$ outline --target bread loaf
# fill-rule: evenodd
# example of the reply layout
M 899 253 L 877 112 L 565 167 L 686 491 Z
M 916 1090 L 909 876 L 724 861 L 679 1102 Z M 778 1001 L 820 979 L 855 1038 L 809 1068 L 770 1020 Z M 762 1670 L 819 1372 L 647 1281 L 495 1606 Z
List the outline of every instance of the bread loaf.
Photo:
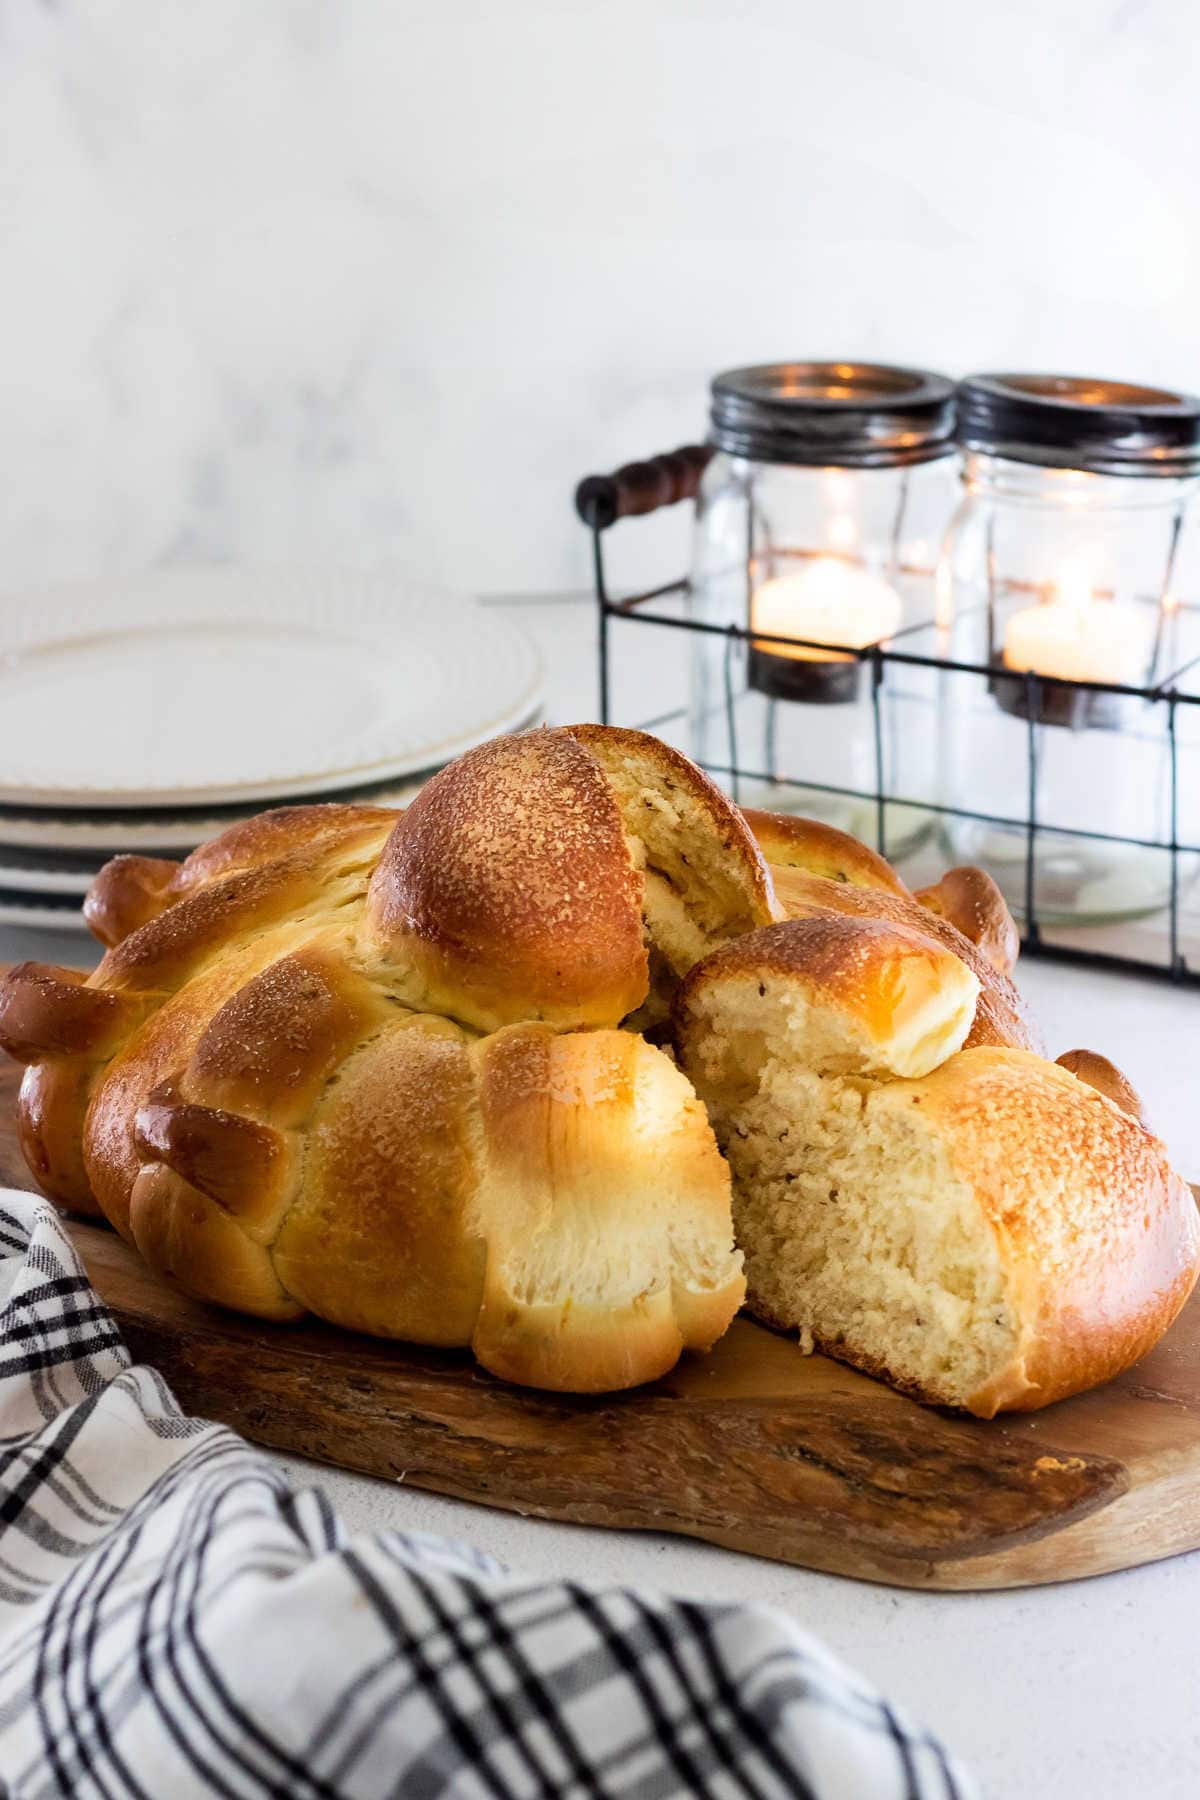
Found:
M 746 1260 L 749 1305 L 764 1321 L 801 1332 L 824 1350 L 928 1400 L 989 1417 L 1003 1409 L 1034 1409 L 1107 1379 L 1139 1358 L 1164 1332 L 1192 1290 L 1200 1261 L 1196 1205 L 1159 1144 L 1133 1116 L 1064 1068 L 1023 1050 L 963 1048 L 974 1007 L 973 983 L 962 963 L 905 925 L 823 913 L 756 932 L 716 953 L 692 971 L 676 997 L 674 1020 L 680 1062 L 706 1103 L 733 1172 L 735 1231 Z M 938 957 L 962 972 L 949 977 Z
M 652 1379 L 722 1334 L 747 1290 L 755 1312 L 928 1399 L 981 1412 L 1040 1405 L 1123 1368 L 1165 1329 L 1196 1277 L 1196 1213 L 1116 1069 L 1086 1051 L 1047 1064 L 1009 978 L 1016 933 L 994 885 L 980 871 L 956 870 L 916 896 L 875 852 L 815 822 L 740 812 L 684 757 L 643 733 L 580 725 L 497 739 L 434 776 L 407 812 L 341 805 L 285 808 L 236 826 L 180 863 L 117 857 L 93 884 L 86 915 L 109 949 L 93 976 L 26 963 L 0 984 L 0 1044 L 27 1065 L 19 1104 L 22 1144 L 34 1174 L 64 1206 L 103 1214 L 156 1268 L 202 1299 L 282 1323 L 310 1313 L 356 1331 L 472 1351 L 497 1376 L 550 1389 L 605 1392 Z
M 434 778 L 408 814 L 354 806 L 288 807 L 235 827 L 179 864 L 119 857 L 101 873 L 88 899 L 88 920 L 111 947 L 93 977 L 24 964 L 0 988 L 0 1044 L 28 1065 L 21 1093 L 21 1140 L 38 1180 L 66 1206 L 104 1214 L 152 1263 L 198 1297 L 279 1321 L 314 1312 L 339 1325 L 427 1343 L 472 1346 L 483 1365 L 517 1382 L 587 1391 L 628 1386 L 663 1374 L 684 1348 L 707 1349 L 736 1312 L 745 1287 L 732 1241 L 728 1174 L 699 1101 L 666 1055 L 620 1024 L 631 1015 L 664 1018 L 675 983 L 698 954 L 777 915 L 769 873 L 741 816 L 687 760 L 644 735 L 585 727 L 493 741 Z

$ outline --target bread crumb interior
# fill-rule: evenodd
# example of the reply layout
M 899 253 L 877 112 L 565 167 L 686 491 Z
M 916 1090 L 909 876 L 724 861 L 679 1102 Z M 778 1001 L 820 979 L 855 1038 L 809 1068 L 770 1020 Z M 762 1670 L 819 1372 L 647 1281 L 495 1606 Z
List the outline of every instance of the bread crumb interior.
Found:
M 847 1057 L 819 1018 L 780 983 L 729 981 L 695 996 L 696 1025 L 688 1064 L 732 1170 L 736 1238 L 745 1255 L 749 1302 L 761 1316 L 830 1352 L 952 1405 L 963 1405 L 1013 1356 L 1016 1328 L 996 1239 L 969 1185 L 955 1171 L 944 1143 L 922 1117 L 919 1083 L 847 1072 Z

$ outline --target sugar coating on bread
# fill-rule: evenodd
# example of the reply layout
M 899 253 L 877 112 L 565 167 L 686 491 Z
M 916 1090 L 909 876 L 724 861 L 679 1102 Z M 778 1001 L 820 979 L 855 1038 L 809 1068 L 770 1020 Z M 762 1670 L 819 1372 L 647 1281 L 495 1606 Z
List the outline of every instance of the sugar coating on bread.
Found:
M 412 1005 L 445 1013 L 480 1030 L 533 1019 L 565 1028 L 649 1023 L 664 1016 L 676 979 L 714 945 L 779 916 L 768 869 L 739 813 L 696 766 L 647 733 L 595 726 L 531 731 L 480 746 L 434 777 L 412 803 L 384 850 L 371 886 L 367 917 L 383 957 L 390 959 L 396 990 Z
M 641 915 L 642 884 L 614 797 L 594 757 L 565 732 L 541 730 L 490 741 L 442 770 L 425 785 L 392 833 L 372 879 L 367 917 L 400 996 L 419 1009 L 439 1011 L 484 1031 L 530 1018 L 560 1025 L 615 1025 L 645 999 L 649 971 Z
M 479 1154 L 468 1033 L 445 1019 L 401 1013 L 388 1028 L 370 1037 L 349 1056 L 319 1096 L 306 1130 L 302 1180 L 273 1243 L 272 1262 L 287 1290 L 317 1315 L 363 1331 L 448 1347 L 470 1343 L 481 1299 L 488 1242 L 473 1213 Z
M 891 1079 L 880 1056 L 855 1064 L 822 1021 L 814 1031 L 807 982 L 765 945 L 754 982 L 751 941 L 693 972 L 675 1003 L 680 1060 L 706 1103 L 733 1175 L 735 1229 L 746 1260 L 749 1305 L 760 1317 L 924 1398 L 989 1416 L 1002 1409 L 1037 1407 L 1108 1378 L 1143 1354 L 1176 1315 L 1196 1278 L 1200 1248 L 1195 1204 L 1150 1133 L 1068 1072 L 1027 1052 L 978 1048 L 936 1056 L 919 1079 Z M 792 945 L 792 963 L 804 965 L 801 943 Z

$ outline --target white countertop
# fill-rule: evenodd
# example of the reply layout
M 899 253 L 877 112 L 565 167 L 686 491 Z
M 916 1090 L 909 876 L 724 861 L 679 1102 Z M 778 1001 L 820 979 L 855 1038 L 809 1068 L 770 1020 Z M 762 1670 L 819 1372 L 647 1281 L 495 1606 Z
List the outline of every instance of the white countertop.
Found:
M 1006 1800 L 1039 1791 L 1092 1800 L 1191 1800 L 1200 1790 L 1200 1665 L 1194 1648 L 1200 1603 L 1200 1553 L 1134 1571 L 1060 1586 L 998 1594 L 942 1596 L 910 1593 L 792 1569 L 669 1537 L 604 1531 L 534 1521 L 282 1458 L 297 1479 L 321 1484 L 352 1529 L 425 1530 L 468 1539 L 512 1564 L 534 1572 L 606 1582 L 655 1584 L 680 1595 L 737 1597 L 783 1608 L 935 1729 L 977 1770 L 987 1794 Z M 1105 1050 L 1127 1071 L 1183 1173 L 1200 1179 L 1200 1123 L 1194 1057 L 1200 1018 L 1200 996 L 1155 981 L 1028 961 L 1019 970 L 1020 984 L 1042 1023 L 1053 1054 L 1078 1044 Z M 589 717 L 596 711 L 592 611 L 585 601 L 506 602 L 541 644 L 548 669 L 548 715 L 555 720 Z M 89 946 L 77 935 L 0 930 L 0 959 L 83 960 Z M 672 704 L 676 696 L 658 671 L 629 662 L 630 686 L 642 689 L 618 715 L 630 722 Z

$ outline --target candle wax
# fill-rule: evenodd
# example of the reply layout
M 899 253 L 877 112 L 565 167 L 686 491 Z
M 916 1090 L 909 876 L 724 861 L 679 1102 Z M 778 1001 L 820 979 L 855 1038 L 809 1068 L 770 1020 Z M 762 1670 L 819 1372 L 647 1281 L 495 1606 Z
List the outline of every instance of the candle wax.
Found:
M 831 557 L 819 557 L 802 571 L 769 579 L 754 590 L 751 613 L 751 629 L 812 640 L 816 643 L 855 649 L 873 645 L 894 634 L 902 622 L 901 597 L 885 581 L 860 568 Z M 798 644 L 756 642 L 754 647 L 763 654 L 801 661 L 844 660 L 838 653 Z
M 1029 670 L 1049 678 L 1135 685 L 1144 679 L 1147 648 L 1142 620 L 1108 601 L 1092 601 L 1082 605 L 1053 601 L 1019 611 L 1007 622 L 1003 659 L 1008 668 L 1021 672 Z

